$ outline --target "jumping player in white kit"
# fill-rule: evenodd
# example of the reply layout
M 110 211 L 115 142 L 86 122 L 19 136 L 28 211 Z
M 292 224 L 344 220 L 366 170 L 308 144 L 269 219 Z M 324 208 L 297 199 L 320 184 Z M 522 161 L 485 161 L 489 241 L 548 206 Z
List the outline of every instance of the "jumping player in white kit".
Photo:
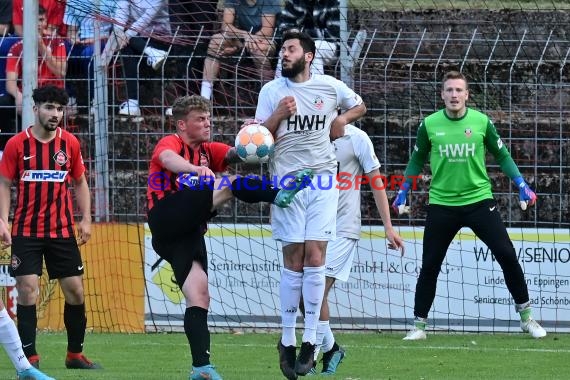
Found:
M 309 168 L 315 176 L 311 185 L 300 191 L 285 212 L 272 206 L 272 229 L 274 238 L 282 242 L 284 267 L 281 274 L 280 292 L 282 321 L 282 336 L 278 343 L 281 371 L 286 378 L 293 379 L 305 375 L 313 368 L 317 326 L 325 287 L 325 269 L 324 265 L 327 242 L 335 238 L 338 195 L 336 179 L 336 158 L 331 140 L 343 136 L 345 125 L 358 119 L 367 111 L 360 96 L 340 81 L 326 75 L 311 75 L 310 67 L 315 54 L 315 43 L 308 35 L 300 32 L 288 32 L 283 35 L 282 57 L 282 77 L 269 82 L 261 90 L 255 117 L 263 123 L 275 136 L 275 153 L 269 164 L 273 177 L 281 181 L 286 178 L 291 178 L 302 169 Z M 295 329 L 298 307 L 302 295 L 304 301 L 305 327 L 299 354 L 296 358 L 296 344 Z

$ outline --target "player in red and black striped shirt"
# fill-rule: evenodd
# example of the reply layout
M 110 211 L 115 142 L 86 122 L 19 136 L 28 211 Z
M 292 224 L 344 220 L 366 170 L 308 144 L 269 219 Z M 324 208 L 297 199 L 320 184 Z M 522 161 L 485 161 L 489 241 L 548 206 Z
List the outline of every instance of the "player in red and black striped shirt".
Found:
M 207 277 L 207 255 L 204 236 L 207 221 L 213 216 L 218 206 L 234 197 L 249 203 L 262 202 L 275 203 L 281 207 L 287 207 L 294 195 L 304 187 L 298 185 L 279 190 L 258 178 L 229 176 L 215 179 L 215 172 L 223 172 L 230 163 L 241 162 L 234 148 L 222 143 L 211 142 L 210 103 L 207 99 L 196 95 L 177 98 L 173 105 L 173 115 L 176 125 L 176 133 L 162 138 L 155 148 L 150 162 L 147 194 L 148 202 L 148 222 L 152 235 L 152 246 L 160 257 L 170 263 L 176 280 L 185 297 L 186 305 L 184 327 L 190 346 L 192 357 L 192 370 L 191 379 L 222 379 L 210 363 L 210 338 L 207 322 L 207 313 L 210 301 Z M 305 178 L 313 173 L 305 170 L 299 177 L 301 183 L 306 186 Z
M 85 169 L 77 138 L 58 126 L 63 117 L 63 110 L 68 101 L 68 96 L 64 89 L 52 86 L 44 86 L 33 91 L 35 125 L 11 138 L 6 145 L 0 165 L 0 218 L 7 224 L 10 206 L 12 181 L 16 183 L 17 197 L 12 227 L 11 274 L 15 277 L 18 294 L 17 316 L 19 333 L 22 340 L 25 355 L 32 364 L 39 366 L 39 356 L 35 348 L 37 320 L 36 308 L 42 264 L 44 258 L 50 279 L 58 279 L 65 298 L 64 319 L 68 337 L 66 368 L 93 369 L 101 367 L 87 359 L 82 353 L 86 324 L 86 318 L 82 277 L 84 270 L 78 246 L 87 242 L 91 234 L 90 195 L 85 175 Z M 77 240 L 74 231 L 73 208 L 69 186 L 73 183 L 81 219 L 77 225 Z

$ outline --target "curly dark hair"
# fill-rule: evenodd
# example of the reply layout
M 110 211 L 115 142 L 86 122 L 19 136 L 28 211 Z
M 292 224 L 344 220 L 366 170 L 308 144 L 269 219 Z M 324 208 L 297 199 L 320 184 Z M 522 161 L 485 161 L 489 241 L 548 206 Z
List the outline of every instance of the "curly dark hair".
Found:
M 64 89 L 54 86 L 50 85 L 46 85 L 35 89 L 33 91 L 32 97 L 36 105 L 40 106 L 39 105 L 43 103 L 51 102 L 65 106 L 68 102 L 69 98 L 68 93 Z

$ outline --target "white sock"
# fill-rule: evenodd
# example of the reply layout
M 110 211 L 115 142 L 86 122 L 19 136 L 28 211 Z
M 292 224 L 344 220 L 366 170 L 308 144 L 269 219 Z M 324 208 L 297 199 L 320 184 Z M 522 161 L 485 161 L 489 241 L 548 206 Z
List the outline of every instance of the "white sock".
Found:
M 207 99 L 211 99 L 213 88 L 213 82 L 207 80 L 203 80 L 201 86 L 201 96 Z
M 323 325 L 322 327 L 319 323 L 319 328 L 323 328 L 323 339 L 321 344 L 321 348 L 323 353 L 330 351 L 333 347 L 335 342 L 335 340 L 334 336 L 330 327 L 329 321 L 323 321 Z
M 31 367 L 31 365 L 23 352 L 22 345 L 16 326 L 8 314 L 7 310 L 5 308 L 0 311 L 0 342 L 4 348 L 17 371 L 22 371 Z
M 281 310 L 282 320 L 282 336 L 281 341 L 284 346 L 296 346 L 296 340 L 295 331 L 297 316 L 297 312 L 301 296 L 301 292 L 303 273 L 295 272 L 285 268 L 284 267 L 281 274 L 280 289 Z
M 319 320 L 317 328 L 316 342 L 315 355 L 315 360 L 317 358 L 324 340 L 326 329 L 329 325 L 329 320 L 325 321 Z
M 304 267 L 303 284 L 302 290 L 305 312 L 305 330 L 304 330 L 302 342 L 308 342 L 312 344 L 316 344 L 316 338 L 318 322 L 319 322 L 320 310 L 324 296 L 325 284 L 325 266 L 318 267 Z

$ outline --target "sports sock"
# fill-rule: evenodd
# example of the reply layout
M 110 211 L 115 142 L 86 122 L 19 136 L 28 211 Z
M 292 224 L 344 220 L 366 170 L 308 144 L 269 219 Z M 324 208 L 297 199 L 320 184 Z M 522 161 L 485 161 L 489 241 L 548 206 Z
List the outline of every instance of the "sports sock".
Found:
M 317 337 L 322 332 L 323 336 L 321 343 L 321 348 L 323 353 L 327 352 L 331 350 L 335 343 L 335 339 L 330 326 L 329 321 L 320 321 L 317 330 Z
M 324 265 L 319 267 L 304 267 L 302 292 L 305 312 L 305 328 L 302 341 L 314 344 L 316 343 L 317 326 L 318 326 L 321 305 L 324 297 L 325 281 L 325 269 Z
M 66 328 L 68 341 L 67 351 L 71 353 L 81 353 L 83 350 L 83 346 L 87 321 L 85 310 L 85 304 L 83 303 L 79 305 L 72 305 L 65 302 L 64 309 L 64 324 Z
M 281 274 L 280 289 L 281 312 L 282 318 L 282 336 L 281 341 L 284 346 L 296 346 L 296 340 L 295 331 L 297 316 L 297 312 L 301 296 L 302 281 L 303 273 L 295 272 L 284 267 Z
M 272 203 L 279 192 L 279 189 L 274 188 L 270 183 L 259 178 L 245 177 L 239 176 L 232 183 L 232 187 L 231 187 L 233 195 L 238 199 L 247 203 L 256 203 L 263 202 Z
M 203 308 L 195 306 L 192 306 L 186 309 L 184 317 L 184 328 L 190 347 L 192 358 L 192 366 L 199 367 L 210 364 L 210 335 L 207 323 L 207 310 Z
M 522 322 L 526 322 L 527 321 L 531 318 L 532 310 L 530 305 L 530 301 L 522 304 L 515 304 L 515 309 L 519 314 Z
M 31 365 L 24 354 L 21 341 L 16 327 L 5 308 L 0 311 L 0 341 L 12 363 L 17 371 L 22 371 L 31 367 Z
M 36 334 L 37 322 L 36 305 L 32 305 L 26 306 L 18 304 L 17 307 L 18 332 L 22 342 L 22 347 L 26 357 L 37 355 L 35 344 L 36 342 Z
M 416 329 L 421 330 L 425 330 L 427 325 L 427 318 L 423 318 L 419 317 L 416 316 L 414 320 L 414 325 Z
M 213 84 L 211 81 L 203 80 L 201 86 L 201 92 L 200 94 L 201 96 L 210 100 L 212 95 L 213 85 Z

